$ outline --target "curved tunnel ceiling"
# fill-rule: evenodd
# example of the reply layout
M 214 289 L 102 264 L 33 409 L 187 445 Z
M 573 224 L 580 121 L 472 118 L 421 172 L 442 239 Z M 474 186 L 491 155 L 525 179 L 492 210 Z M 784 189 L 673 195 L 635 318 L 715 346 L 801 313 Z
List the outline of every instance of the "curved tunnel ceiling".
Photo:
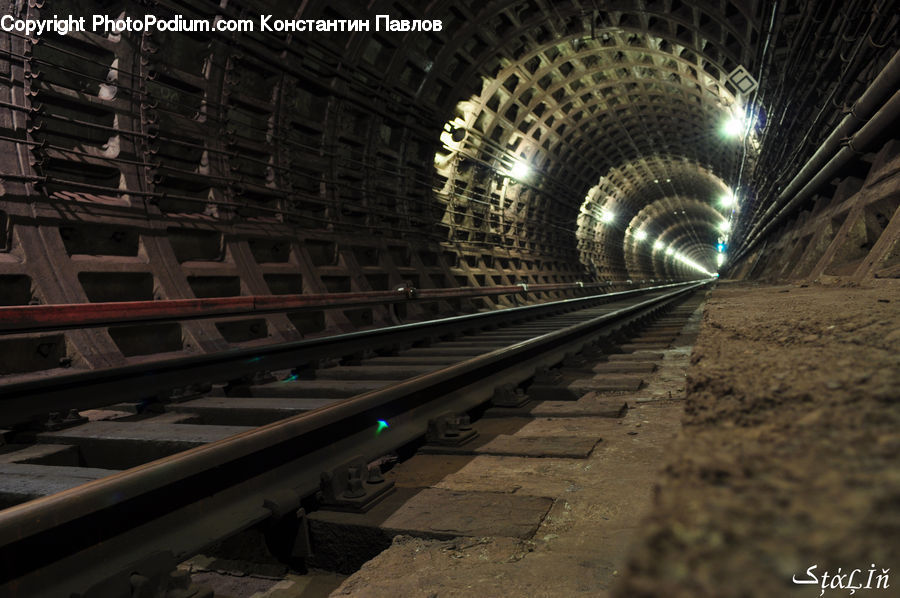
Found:
M 682 195 L 665 197 L 647 204 L 634 221 L 643 223 L 632 229 L 631 234 L 626 237 L 625 246 L 626 265 L 629 272 L 652 272 L 654 279 L 674 277 L 671 268 L 679 265 L 677 261 L 665 260 L 666 250 L 671 247 L 699 264 L 716 264 L 715 248 L 722 233 L 722 223 L 727 221 L 709 202 Z M 678 275 L 685 274 L 679 270 Z
M 736 92 L 725 76 L 739 65 L 755 73 L 762 4 L 721 2 L 700 8 L 679 1 L 637 3 L 607 3 L 495 2 L 466 17 L 467 26 L 458 31 L 453 42 L 462 47 L 491 47 L 490 57 L 475 66 L 482 79 L 481 91 L 458 103 L 455 118 L 444 127 L 444 150 L 435 161 L 446 182 L 442 192 L 458 200 L 463 195 L 502 205 L 511 199 L 543 210 L 521 210 L 527 217 L 576 235 L 580 262 L 601 278 L 651 279 L 672 276 L 698 276 L 682 263 L 651 247 L 660 237 L 679 255 L 700 266 L 698 271 L 715 272 L 715 249 L 721 216 L 695 217 L 716 211 L 711 206 L 736 183 L 743 145 L 718 133 L 722 123 L 737 109 Z M 513 178 L 512 185 L 500 181 L 487 188 L 470 175 L 472 164 L 486 165 Z M 625 232 L 638 226 L 647 236 L 639 240 Z
M 19 178 L 0 209 L 19 220 L 32 218 L 32 198 L 44 197 L 55 214 L 59 203 L 119 211 L 160 237 L 183 224 L 157 224 L 167 218 L 219 231 L 284 226 L 283 236 L 339 233 L 427 243 L 431 252 L 481 260 L 484 254 L 552 265 L 552 276 L 569 282 L 586 276 L 618 281 L 693 277 L 716 270 L 716 245 L 730 236 L 738 244 L 785 181 L 843 116 L 835 101 L 852 101 L 893 52 L 891 0 L 854 0 L 845 4 L 765 0 L 437 0 L 427 3 L 398 0 L 373 0 L 365 8 L 350 0 L 273 2 L 264 6 L 174 0 L 153 10 L 204 18 L 219 14 L 235 18 L 269 13 L 302 19 L 373 19 L 382 13 L 405 19 L 441 19 L 441 32 L 372 31 L 293 34 L 134 34 L 10 40 L 17 84 L 10 87 L 12 129 L 27 131 L 27 143 L 16 143 L 7 168 Z M 761 116 L 742 138 L 720 135 L 723 121 L 749 110 Z M 16 8 L 32 17 L 74 11 L 72 0 L 49 0 Z M 759 91 L 739 92 L 728 78 L 739 66 L 759 81 Z M 96 10 L 137 16 L 148 11 L 146 5 L 128 0 Z M 167 290 L 167 296 L 190 296 L 185 285 Z M 721 204 L 722 196 L 741 196 L 732 208 Z

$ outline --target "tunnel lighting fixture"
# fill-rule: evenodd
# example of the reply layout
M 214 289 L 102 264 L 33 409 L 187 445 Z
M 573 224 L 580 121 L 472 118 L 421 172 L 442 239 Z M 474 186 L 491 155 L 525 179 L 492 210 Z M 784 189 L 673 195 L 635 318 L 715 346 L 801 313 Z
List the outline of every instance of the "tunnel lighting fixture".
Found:
M 521 180 L 528 176 L 531 170 L 529 166 L 524 162 L 520 161 L 516 161 L 510 171 L 510 177 L 517 180 Z
M 608 210 L 604 210 L 600 218 L 601 222 L 605 223 L 609 223 L 613 222 L 615 218 L 615 214 L 611 211 L 607 209 Z
M 666 255 L 673 255 L 675 251 L 673 247 L 672 248 L 671 246 L 666 249 Z
M 726 220 L 724 220 L 720 222 L 718 229 L 723 232 L 727 232 L 730 230 L 731 226 L 730 222 Z
M 674 259 L 691 268 L 696 271 L 701 272 L 708 276 L 715 276 L 715 274 L 707 270 L 702 266 L 693 260 L 682 254 L 678 252 L 674 252 L 673 259 Z M 667 251 L 668 255 L 671 247 Z
M 721 254 L 725 252 L 726 245 L 722 242 L 721 242 L 717 244 L 717 252 Z
M 721 130 L 726 137 L 736 137 L 742 134 L 743 128 L 743 121 L 738 117 L 732 116 L 722 125 Z
M 721 266 L 724 263 L 725 259 L 725 254 L 723 253 L 718 253 L 716 257 L 717 266 Z
M 647 235 L 646 231 L 642 230 L 638 230 L 634 235 L 635 239 L 639 240 L 637 241 L 642 241 L 646 239 Z
M 656 240 L 653 245 L 654 249 L 662 249 L 664 245 L 664 243 L 660 240 Z
M 732 207 L 735 203 L 736 199 L 733 194 L 729 192 L 720 197 L 719 201 L 720 207 L 727 208 Z
M 722 135 L 726 137 L 731 138 L 743 136 L 748 129 L 753 126 L 755 119 L 751 117 L 749 119 L 745 114 L 741 113 L 732 115 L 724 121 L 720 128 Z

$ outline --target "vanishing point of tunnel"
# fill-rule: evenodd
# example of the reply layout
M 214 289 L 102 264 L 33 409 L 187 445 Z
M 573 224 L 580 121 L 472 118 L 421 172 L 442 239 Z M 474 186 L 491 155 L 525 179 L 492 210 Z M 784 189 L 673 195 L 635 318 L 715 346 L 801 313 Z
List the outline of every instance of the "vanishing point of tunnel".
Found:
M 261 1 L 3 0 L 0 41 L 0 392 L 4 386 L 378 329 L 581 297 L 707 280 L 705 291 L 685 307 L 679 366 L 629 399 L 628 436 L 607 443 L 608 461 L 577 474 L 528 469 L 532 477 L 563 475 L 560 496 L 589 485 L 589 499 L 557 500 L 531 539 L 485 538 L 456 542 L 404 536 L 341 586 L 342 596 L 683 596 L 848 596 L 855 580 L 819 574 L 860 570 L 860 596 L 887 597 L 888 575 L 900 574 L 900 292 L 900 59 L 896 0 L 271 0 Z M 318 308 L 278 310 L 277 299 L 316 297 Z M 0 426 L 0 449 L 21 431 L 10 415 Z M 498 459 L 481 476 L 503 478 L 506 465 Z M 47 307 L 37 329 L 24 308 Z M 250 587 L 216 592 L 216 596 L 253 596 Z M 500 493 L 532 493 L 519 483 Z M 405 301 L 381 300 L 398 291 Z

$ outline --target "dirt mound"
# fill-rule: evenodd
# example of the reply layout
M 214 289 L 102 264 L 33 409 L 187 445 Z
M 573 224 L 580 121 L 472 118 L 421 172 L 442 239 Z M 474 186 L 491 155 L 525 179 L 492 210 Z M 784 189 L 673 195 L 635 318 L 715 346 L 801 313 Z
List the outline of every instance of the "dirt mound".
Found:
M 823 572 L 847 574 L 859 568 L 854 581 L 865 584 L 871 566 L 876 568 L 871 588 L 882 570 L 900 566 L 900 361 L 900 286 L 894 281 L 875 281 L 882 284 L 868 288 L 724 285 L 714 292 L 707 307 L 688 379 L 683 439 L 659 482 L 655 509 L 614 595 L 624 597 L 818 596 L 822 586 L 793 584 L 792 578 L 809 579 L 805 571 L 811 566 L 820 583 Z M 872 595 L 888 595 L 894 590 L 871 590 Z

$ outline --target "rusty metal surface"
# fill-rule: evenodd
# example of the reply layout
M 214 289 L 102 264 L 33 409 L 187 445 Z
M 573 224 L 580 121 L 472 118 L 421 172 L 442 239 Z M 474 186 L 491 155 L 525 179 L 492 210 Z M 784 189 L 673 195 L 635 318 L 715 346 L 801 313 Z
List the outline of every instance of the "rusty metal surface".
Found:
M 288 313 L 310 309 L 326 309 L 371 306 L 418 300 L 433 300 L 547 292 L 552 291 L 576 291 L 610 287 L 607 283 L 568 283 L 564 284 L 547 284 L 500 286 L 488 288 L 461 287 L 454 289 L 421 289 L 402 287 L 395 290 L 282 296 L 262 295 L 255 296 L 165 300 L 16 306 L 0 306 L 0 334 L 44 331 L 145 322 L 164 322 L 219 317 L 259 314 Z
M 140 398 L 203 381 L 227 382 L 265 370 L 293 369 L 317 360 L 357 353 L 362 350 L 417 341 L 424 335 L 438 336 L 492 323 L 497 324 L 524 318 L 535 317 L 555 311 L 610 301 L 646 292 L 652 289 L 642 289 L 536 305 L 380 329 L 322 338 L 297 341 L 254 348 L 235 349 L 214 353 L 62 375 L 0 386 L 0 424 L 11 424 L 54 411 L 66 411 L 71 408 L 86 409 L 121 401 L 123 395 Z M 676 288 L 688 282 L 654 288 Z

